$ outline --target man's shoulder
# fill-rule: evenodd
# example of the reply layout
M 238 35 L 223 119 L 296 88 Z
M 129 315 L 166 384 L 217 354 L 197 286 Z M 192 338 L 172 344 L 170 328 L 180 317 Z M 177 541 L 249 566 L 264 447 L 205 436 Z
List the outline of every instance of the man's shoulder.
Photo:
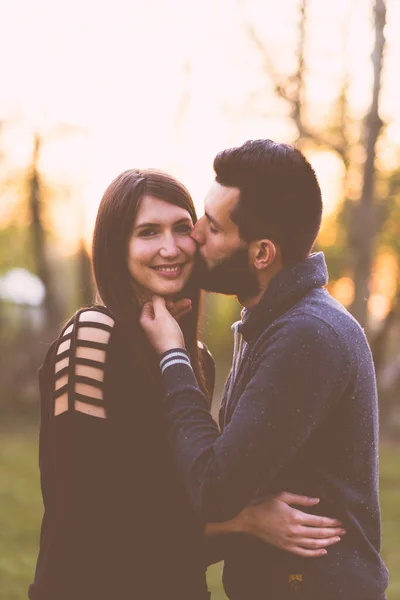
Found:
M 349 340 L 360 337 L 365 338 L 365 334 L 361 326 L 346 308 L 334 298 L 329 293 L 326 289 L 322 288 L 314 290 L 305 296 L 286 313 L 282 317 L 282 324 L 293 327 L 303 326 L 313 329 L 323 329 L 330 330 L 333 335 L 342 339 Z
M 258 338 L 259 342 L 282 338 L 294 347 L 314 341 L 320 346 L 321 350 L 329 346 L 336 352 L 351 356 L 354 346 L 365 347 L 365 351 L 369 353 L 369 348 L 364 331 L 347 309 L 332 297 L 323 287 L 312 291 L 300 300 L 265 329 Z

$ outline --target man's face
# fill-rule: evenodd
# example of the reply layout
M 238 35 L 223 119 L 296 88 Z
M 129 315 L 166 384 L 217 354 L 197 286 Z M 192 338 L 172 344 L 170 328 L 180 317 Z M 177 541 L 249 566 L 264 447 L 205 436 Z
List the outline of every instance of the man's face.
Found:
M 247 299 L 257 294 L 259 290 L 258 280 L 249 263 L 248 250 L 248 245 L 240 238 L 238 226 L 231 220 L 231 213 L 239 199 L 240 191 L 236 188 L 223 186 L 214 180 L 205 200 L 205 213 L 194 226 L 190 236 L 198 242 L 201 260 L 198 270 L 201 287 L 206 290 L 235 295 L 240 299 Z
M 210 270 L 232 255 L 235 250 L 245 247 L 245 243 L 240 239 L 238 226 L 232 221 L 230 216 L 232 210 L 236 205 L 239 199 L 239 189 L 231 187 L 225 187 L 214 181 L 211 186 L 205 200 L 205 215 L 199 219 L 192 230 L 191 237 L 198 242 L 201 256 Z

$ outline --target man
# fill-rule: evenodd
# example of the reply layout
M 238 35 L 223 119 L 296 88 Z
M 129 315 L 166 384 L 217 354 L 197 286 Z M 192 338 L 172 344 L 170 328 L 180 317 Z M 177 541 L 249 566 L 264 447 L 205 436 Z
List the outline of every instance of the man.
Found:
M 206 200 L 204 216 L 197 222 L 192 235 L 198 242 L 206 268 L 203 272 L 205 288 L 236 296 L 245 308 L 235 332 L 236 341 L 232 370 L 225 389 L 221 412 L 221 434 L 207 411 L 207 406 L 192 371 L 179 327 L 159 297 L 145 307 L 140 321 L 160 357 L 167 392 L 165 406 L 173 451 L 193 503 L 205 521 L 225 521 L 239 512 L 248 502 L 284 490 L 322 498 L 314 512 L 339 518 L 347 531 L 341 542 L 330 548 L 326 556 L 310 559 L 284 552 L 243 533 L 231 538 L 225 550 L 224 588 L 230 600 L 284 600 L 295 597 L 310 600 L 382 600 L 387 584 L 387 571 L 380 557 L 380 524 L 377 455 L 378 433 L 377 401 L 373 362 L 366 338 L 356 320 L 326 292 L 327 272 L 322 253 L 310 254 L 320 227 L 322 208 L 320 189 L 312 167 L 297 149 L 267 140 L 257 140 L 219 153 L 214 162 L 216 177 Z

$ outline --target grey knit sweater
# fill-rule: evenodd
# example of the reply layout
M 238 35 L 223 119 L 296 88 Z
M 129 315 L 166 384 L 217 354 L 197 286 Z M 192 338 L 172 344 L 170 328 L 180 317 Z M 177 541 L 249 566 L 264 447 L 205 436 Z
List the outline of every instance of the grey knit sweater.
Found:
M 329 549 L 326 556 L 316 559 L 303 558 L 276 549 L 249 536 L 238 534 L 230 536 L 225 545 L 224 587 L 231 600 L 277 600 L 293 598 L 312 600 L 375 600 L 383 598 L 387 583 L 387 571 L 380 557 L 380 517 L 378 497 L 378 421 L 375 376 L 371 353 L 363 331 L 351 315 L 322 288 L 328 281 L 323 253 L 318 253 L 279 273 L 273 280 L 259 303 L 240 328 L 247 345 L 227 401 L 223 401 L 221 413 L 221 434 L 210 416 L 188 360 L 168 360 L 171 351 L 163 356 L 163 375 L 166 387 L 165 405 L 172 449 L 194 506 L 205 521 L 224 521 L 237 514 L 246 504 L 267 494 L 283 490 L 318 497 L 322 500 L 312 512 L 340 518 L 348 532 L 339 543 Z

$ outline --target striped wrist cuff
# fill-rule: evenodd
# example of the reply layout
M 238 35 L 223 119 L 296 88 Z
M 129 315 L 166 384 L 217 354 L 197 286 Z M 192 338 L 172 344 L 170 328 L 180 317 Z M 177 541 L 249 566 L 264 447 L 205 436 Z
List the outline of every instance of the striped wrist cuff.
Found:
M 172 365 L 181 364 L 185 365 L 192 369 L 189 355 L 187 351 L 182 349 L 173 349 L 164 353 L 161 358 L 160 362 L 160 366 L 162 375 L 166 369 Z

